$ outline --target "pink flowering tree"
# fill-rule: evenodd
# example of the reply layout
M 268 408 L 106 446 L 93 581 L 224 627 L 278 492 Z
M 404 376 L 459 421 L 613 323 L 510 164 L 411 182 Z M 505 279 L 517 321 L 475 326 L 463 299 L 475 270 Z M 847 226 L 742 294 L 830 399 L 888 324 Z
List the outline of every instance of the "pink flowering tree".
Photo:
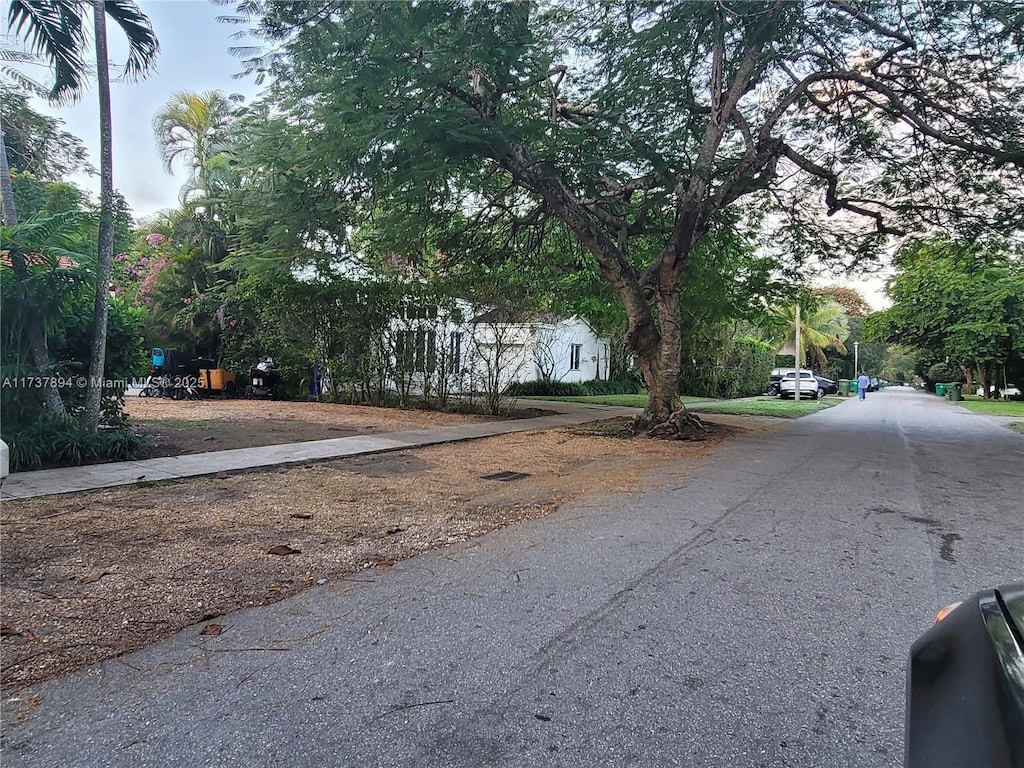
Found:
M 174 254 L 170 239 L 160 232 L 144 232 L 137 235 L 130 249 L 115 255 L 112 282 L 115 294 L 133 306 L 148 307 L 153 304 L 158 282 Z

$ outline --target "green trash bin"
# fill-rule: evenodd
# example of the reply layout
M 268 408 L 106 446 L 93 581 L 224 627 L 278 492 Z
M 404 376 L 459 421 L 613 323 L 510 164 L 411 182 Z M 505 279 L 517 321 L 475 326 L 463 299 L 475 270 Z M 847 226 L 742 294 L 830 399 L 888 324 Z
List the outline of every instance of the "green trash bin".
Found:
M 837 383 L 838 395 L 842 397 L 847 397 L 850 393 L 850 386 L 851 382 L 847 379 L 839 379 Z
M 935 386 L 935 392 L 936 396 L 945 397 L 947 385 L 943 383 L 937 383 Z
M 947 389 L 951 401 L 957 402 L 963 400 L 962 389 L 963 385 L 960 383 L 953 383 L 948 386 Z

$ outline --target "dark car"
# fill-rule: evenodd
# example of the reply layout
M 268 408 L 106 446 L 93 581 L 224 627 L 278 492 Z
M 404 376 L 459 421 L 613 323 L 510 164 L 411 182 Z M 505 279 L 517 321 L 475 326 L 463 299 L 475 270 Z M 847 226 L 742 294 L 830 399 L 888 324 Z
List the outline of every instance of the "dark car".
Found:
M 908 667 L 905 752 L 905 768 L 924 766 L 975 766 L 1024 768 L 1024 583 L 985 590 L 939 614 L 939 621 L 912 645 Z
M 824 394 L 838 394 L 838 387 L 835 381 L 819 376 L 815 376 L 818 382 L 819 388 Z

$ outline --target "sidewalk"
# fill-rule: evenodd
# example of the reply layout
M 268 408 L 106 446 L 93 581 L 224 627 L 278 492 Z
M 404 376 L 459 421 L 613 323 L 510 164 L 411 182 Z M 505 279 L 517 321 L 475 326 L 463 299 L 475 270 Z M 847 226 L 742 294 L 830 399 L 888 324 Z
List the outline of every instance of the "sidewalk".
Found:
M 556 415 L 534 418 L 499 421 L 382 434 L 373 436 L 356 436 L 132 461 L 13 473 L 7 478 L 0 490 L 0 500 L 21 499 L 133 484 L 305 463 L 313 461 L 399 450 L 441 443 L 465 441 L 498 435 L 560 427 L 637 414 L 640 409 L 548 401 L 535 401 L 520 399 L 516 405 L 560 412 Z

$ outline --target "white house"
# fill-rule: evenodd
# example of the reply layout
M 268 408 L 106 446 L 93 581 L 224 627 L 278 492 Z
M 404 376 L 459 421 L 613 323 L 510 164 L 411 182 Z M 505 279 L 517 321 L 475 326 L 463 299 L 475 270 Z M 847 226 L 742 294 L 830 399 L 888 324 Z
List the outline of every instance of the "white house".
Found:
M 391 332 L 394 336 L 396 389 L 419 394 L 444 389 L 449 392 L 485 391 L 500 392 L 513 382 L 526 382 L 546 379 L 567 382 L 577 382 L 609 378 L 609 339 L 599 337 L 586 321 L 578 317 L 562 318 L 551 315 L 515 316 L 502 309 L 476 307 L 460 299 L 452 310 L 431 306 L 405 308 L 392 322 Z

